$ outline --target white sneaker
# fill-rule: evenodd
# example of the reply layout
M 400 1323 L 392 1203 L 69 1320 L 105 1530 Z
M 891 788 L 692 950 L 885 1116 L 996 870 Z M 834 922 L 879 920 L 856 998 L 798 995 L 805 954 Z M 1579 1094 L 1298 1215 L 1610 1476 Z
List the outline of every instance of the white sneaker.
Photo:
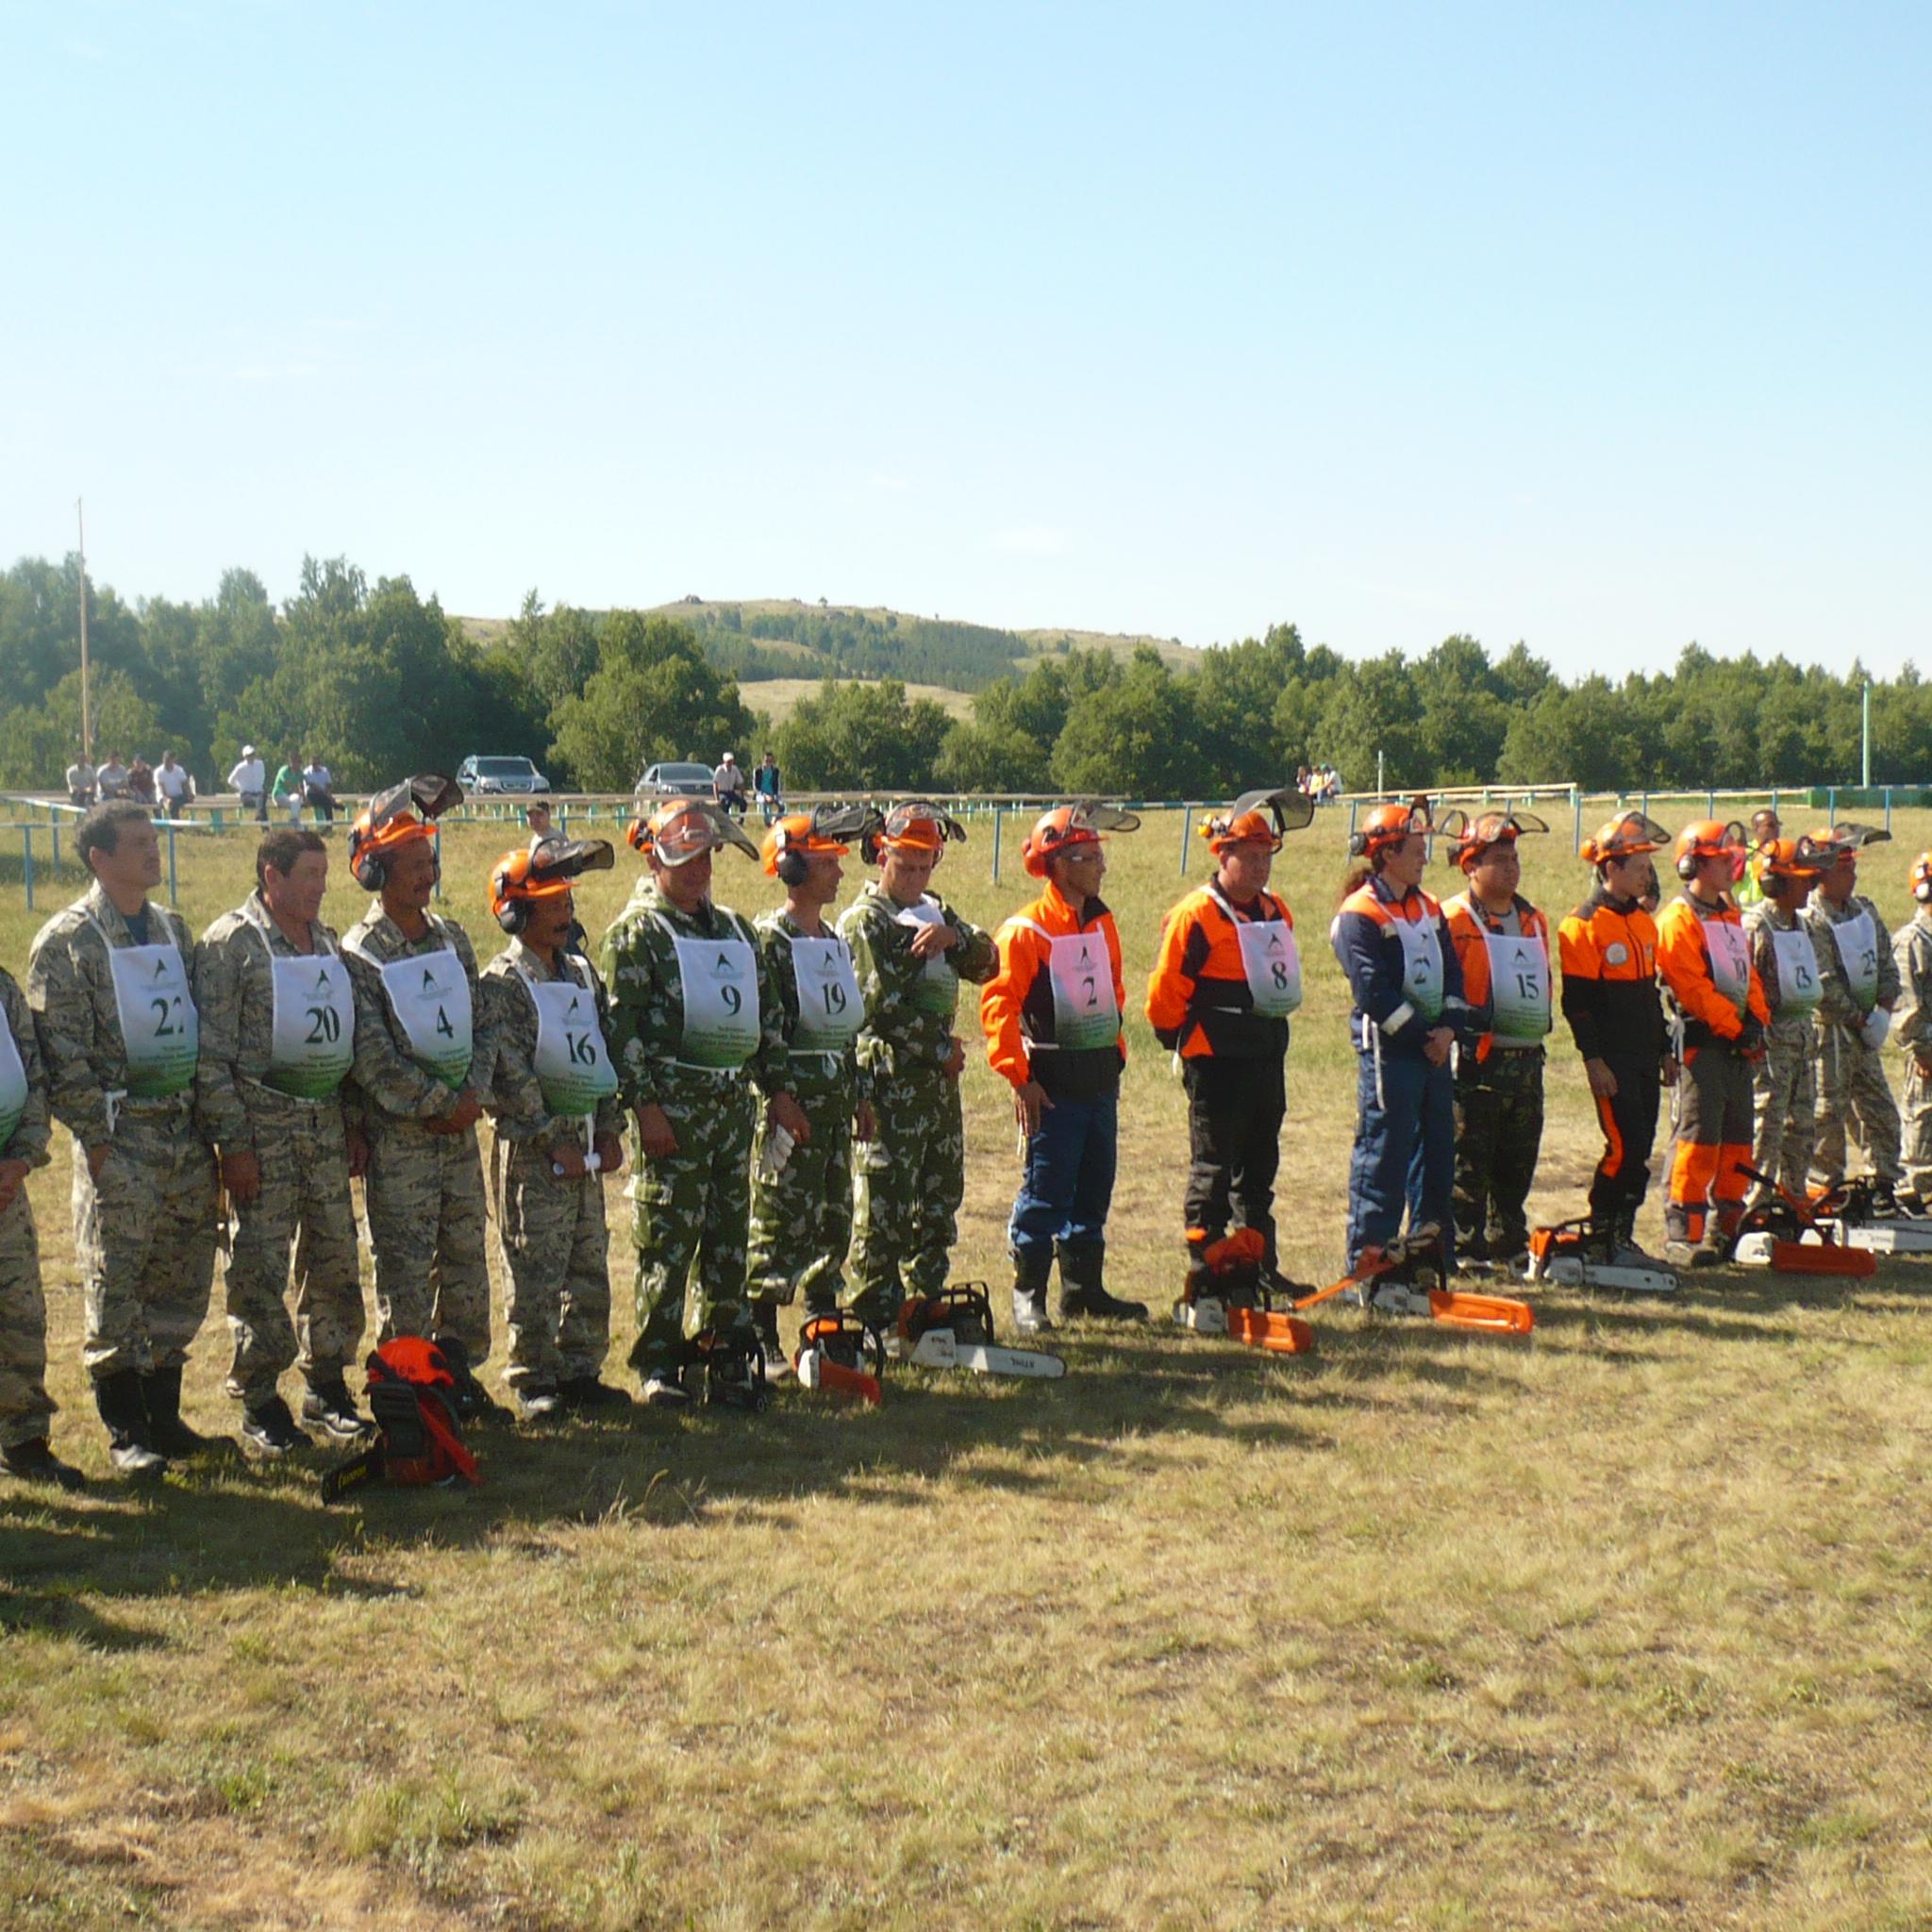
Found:
M 642 1387 L 642 1398 L 646 1406 L 670 1407 L 690 1406 L 691 1394 L 679 1377 L 674 1374 L 658 1374 L 645 1378 Z

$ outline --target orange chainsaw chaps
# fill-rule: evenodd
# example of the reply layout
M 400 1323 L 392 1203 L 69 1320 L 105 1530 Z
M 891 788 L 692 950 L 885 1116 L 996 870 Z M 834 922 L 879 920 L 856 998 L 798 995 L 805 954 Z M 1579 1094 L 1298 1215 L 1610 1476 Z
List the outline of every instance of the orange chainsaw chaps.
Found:
M 1876 1256 L 1868 1250 L 1855 1249 L 1834 1242 L 1821 1244 L 1775 1240 L 1771 1244 L 1771 1264 L 1772 1271 L 1849 1278 L 1868 1278 L 1875 1273 Z
M 1228 1334 L 1235 1340 L 1273 1352 L 1288 1354 L 1311 1353 L 1315 1347 L 1315 1331 L 1312 1324 L 1290 1314 L 1266 1311 L 1247 1307 L 1227 1308 Z
M 1433 1291 L 1428 1294 L 1433 1320 L 1446 1325 L 1504 1336 L 1527 1335 L 1534 1329 L 1534 1313 L 1527 1304 L 1511 1298 L 1451 1291 Z

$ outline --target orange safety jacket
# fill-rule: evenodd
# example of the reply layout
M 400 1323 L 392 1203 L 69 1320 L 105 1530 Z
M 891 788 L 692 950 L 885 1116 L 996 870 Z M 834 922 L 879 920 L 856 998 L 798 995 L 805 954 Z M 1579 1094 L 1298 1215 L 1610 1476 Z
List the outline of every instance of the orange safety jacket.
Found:
M 1149 979 L 1145 1011 L 1162 1046 L 1178 1050 L 1183 1058 L 1279 1057 L 1288 1051 L 1290 1021 L 1257 1014 L 1240 941 L 1240 924 L 1279 920 L 1293 930 L 1293 917 L 1283 901 L 1264 890 L 1246 905 L 1224 901 L 1217 888 L 1204 885 L 1171 908 L 1164 924 L 1157 960 Z
M 1120 939 L 1111 910 L 1095 896 L 1078 915 L 1057 885 L 1050 881 L 1044 893 L 1007 920 L 995 934 L 998 968 L 980 994 L 980 1016 L 991 1067 L 1017 1089 L 1035 1080 L 1053 1097 L 1092 1099 L 1117 1091 L 1126 1053 L 1118 1017 L 1125 1010 Z M 1116 1020 L 1110 1042 L 1091 1047 L 1067 1047 L 1058 1037 L 1058 1009 L 1051 970 L 1054 940 L 1091 933 L 1105 948 Z M 1091 1003 L 1094 991 L 1081 974 L 1061 990 L 1078 1008 Z
M 1707 925 L 1730 927 L 1740 935 L 1746 1010 L 1762 1026 L 1770 1025 L 1770 1012 L 1739 910 L 1726 895 L 1715 908 L 1706 909 L 1686 893 L 1664 908 L 1657 922 L 1657 958 L 1660 975 L 1683 1014 L 1685 1048 L 1692 1049 L 1715 1041 L 1736 1041 L 1743 1030 L 1743 1013 L 1715 979 Z
M 1487 1011 L 1491 1008 L 1491 969 L 1488 934 L 1503 932 L 1502 925 L 1478 905 L 1472 891 L 1463 892 L 1443 903 L 1442 911 L 1462 973 L 1464 997 L 1473 1010 Z M 1550 933 L 1545 915 L 1520 895 L 1513 896 L 1522 939 L 1541 941 L 1547 962 L 1550 955 Z M 1473 1054 L 1478 1063 L 1487 1060 L 1494 1048 L 1494 1034 L 1485 1031 L 1476 1042 Z
M 1667 1051 L 1667 1035 L 1657 979 L 1657 929 L 1651 917 L 1635 899 L 1619 901 L 1600 884 L 1581 906 L 1560 923 L 1557 936 L 1562 976 L 1561 1006 L 1582 1058 L 1659 1063 Z

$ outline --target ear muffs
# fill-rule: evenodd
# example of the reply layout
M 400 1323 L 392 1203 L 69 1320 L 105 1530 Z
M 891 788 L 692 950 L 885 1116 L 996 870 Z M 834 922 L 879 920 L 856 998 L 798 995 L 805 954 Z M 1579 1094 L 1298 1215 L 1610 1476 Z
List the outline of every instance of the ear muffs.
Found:
M 808 858 L 803 852 L 787 849 L 779 852 L 775 860 L 775 875 L 783 885 L 794 888 L 803 884 L 808 875 Z
M 1369 853 L 1369 841 L 1366 836 L 1359 832 L 1351 832 L 1348 837 L 1347 845 L 1348 858 L 1358 859 L 1367 858 Z
M 363 852 L 351 860 L 351 872 L 356 883 L 366 891 L 373 893 L 379 892 L 387 880 L 388 867 L 380 855 L 373 852 Z
M 1676 859 L 1674 868 L 1677 876 L 1681 881 L 1689 882 L 1694 878 L 1699 862 L 1699 856 L 1694 851 L 1684 854 Z
M 520 899 L 509 899 L 495 914 L 496 923 L 505 934 L 516 938 L 527 927 L 529 906 L 527 901 Z

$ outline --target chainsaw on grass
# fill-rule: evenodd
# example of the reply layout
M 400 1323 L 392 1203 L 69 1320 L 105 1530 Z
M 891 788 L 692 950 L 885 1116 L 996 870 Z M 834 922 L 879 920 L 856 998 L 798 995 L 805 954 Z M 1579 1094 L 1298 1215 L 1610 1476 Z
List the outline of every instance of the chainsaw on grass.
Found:
M 1181 1297 L 1173 1307 L 1176 1324 L 1201 1335 L 1226 1335 L 1248 1345 L 1284 1354 L 1308 1353 L 1315 1346 L 1313 1326 L 1290 1311 L 1274 1307 L 1275 1297 L 1263 1276 L 1265 1240 L 1257 1229 L 1241 1227 L 1202 1247 L 1190 1269 Z
M 806 1318 L 792 1365 L 801 1388 L 837 1392 L 875 1407 L 881 1403 L 886 1349 L 878 1331 L 847 1309 L 837 1310 Z
M 1738 1265 L 1769 1268 L 1776 1272 L 1844 1278 L 1868 1278 L 1875 1272 L 1875 1254 L 1862 1247 L 1846 1244 L 1839 1223 L 1821 1211 L 1821 1204 L 1788 1191 L 1773 1178 L 1740 1162 L 1735 1168 L 1742 1177 L 1770 1191 L 1768 1196 L 1745 1211 L 1731 1254 Z
M 1441 1286 L 1444 1273 L 1444 1244 L 1441 1229 L 1430 1224 L 1385 1244 L 1364 1247 L 1351 1271 L 1337 1282 L 1293 1303 L 1298 1311 L 1351 1291 L 1363 1307 L 1374 1312 L 1426 1316 L 1444 1326 L 1506 1338 L 1527 1336 L 1534 1328 L 1534 1313 L 1526 1303 L 1507 1297 L 1447 1290 Z
M 1613 1227 L 1590 1216 L 1530 1231 L 1525 1280 L 1640 1294 L 1675 1294 L 1682 1286 L 1676 1273 L 1659 1263 L 1619 1263 L 1613 1258 L 1616 1251 Z
M 1064 1358 L 1045 1352 L 1007 1348 L 996 1343 L 990 1294 L 984 1282 L 954 1284 L 933 1295 L 907 1299 L 899 1312 L 897 1333 L 901 1348 L 914 1365 L 1014 1378 L 1057 1379 L 1066 1374 Z
M 1932 1221 L 1901 1212 L 1887 1217 L 1878 1212 L 1873 1177 L 1862 1175 L 1845 1180 L 1831 1188 L 1812 1191 L 1810 1198 L 1814 1214 L 1836 1224 L 1840 1238 L 1849 1247 L 1877 1254 L 1907 1255 L 1932 1254 Z

